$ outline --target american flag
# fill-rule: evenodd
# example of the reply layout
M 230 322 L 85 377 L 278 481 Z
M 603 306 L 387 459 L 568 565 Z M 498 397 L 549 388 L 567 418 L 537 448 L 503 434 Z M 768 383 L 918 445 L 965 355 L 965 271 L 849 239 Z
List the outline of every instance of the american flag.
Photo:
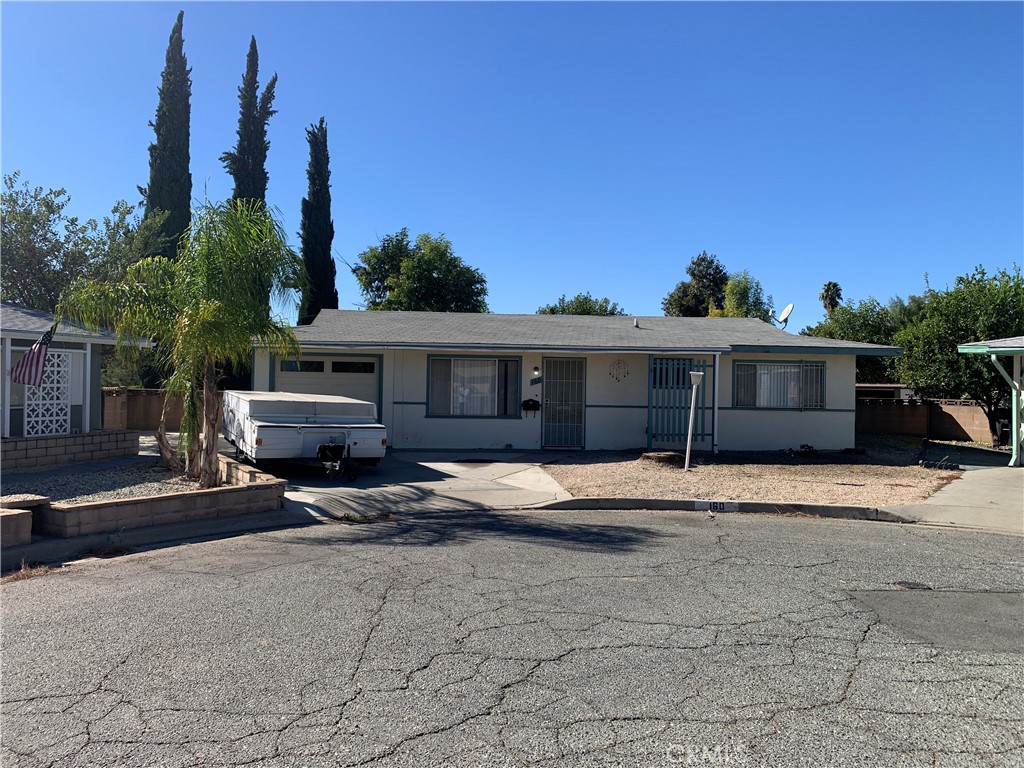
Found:
M 11 378 L 13 382 L 37 387 L 41 385 L 44 375 L 45 364 L 49 346 L 52 341 L 55 326 L 46 331 L 43 335 L 11 370 Z

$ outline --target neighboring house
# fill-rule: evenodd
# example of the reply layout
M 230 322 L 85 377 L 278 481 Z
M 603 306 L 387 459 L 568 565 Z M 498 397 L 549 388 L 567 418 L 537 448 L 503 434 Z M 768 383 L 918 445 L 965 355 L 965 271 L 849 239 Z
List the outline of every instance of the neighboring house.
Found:
M 694 446 L 700 450 L 794 449 L 806 443 L 820 449 L 840 449 L 854 446 L 855 402 L 855 356 L 898 356 L 899 348 L 792 335 L 757 319 L 525 315 L 323 310 L 311 325 L 294 328 L 303 350 L 300 358 L 281 358 L 257 349 L 254 360 L 254 389 L 347 395 L 376 402 L 392 447 L 442 449 L 653 449 L 686 446 L 691 396 L 690 371 L 704 372 L 695 411 Z
M 0 405 L 3 437 L 24 437 L 81 433 L 101 429 L 100 347 L 115 344 L 113 333 L 95 333 L 67 323 L 57 325 L 47 357 L 43 383 L 38 388 L 11 382 L 11 369 L 54 323 L 54 317 L 47 313 L 28 309 L 6 302 L 0 302 L 0 355 L 3 377 Z

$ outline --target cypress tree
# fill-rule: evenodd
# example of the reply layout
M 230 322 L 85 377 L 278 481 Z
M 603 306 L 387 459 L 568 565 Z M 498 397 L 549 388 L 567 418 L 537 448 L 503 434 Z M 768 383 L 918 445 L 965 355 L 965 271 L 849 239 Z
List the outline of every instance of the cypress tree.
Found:
M 336 269 L 331 253 L 334 231 L 331 206 L 329 155 L 325 119 L 321 117 L 319 122 L 305 129 L 311 153 L 307 170 L 308 186 L 307 196 L 301 201 L 301 222 L 300 229 L 301 253 L 309 281 L 304 288 L 298 314 L 298 323 L 302 325 L 311 323 L 322 308 L 338 309 L 338 293 L 335 285 Z
M 276 73 L 268 82 L 261 96 L 257 99 L 258 85 L 258 52 L 255 37 L 252 37 L 247 57 L 245 73 L 239 91 L 240 113 L 237 133 L 238 139 L 234 150 L 223 153 L 220 159 L 234 181 L 233 200 L 245 199 L 256 200 L 265 203 L 268 176 L 265 166 L 269 145 L 267 138 L 267 127 L 270 117 L 277 112 L 272 107 L 277 79 Z
M 148 188 L 141 189 L 145 198 L 145 218 L 162 210 L 168 214 L 160 230 L 168 240 L 162 254 L 170 258 L 175 256 L 179 239 L 189 225 L 192 183 L 189 167 L 190 159 L 190 103 L 191 87 L 190 72 L 183 50 L 183 11 L 180 11 L 171 32 L 166 53 L 166 63 L 162 74 L 155 120 L 149 123 L 156 133 L 156 141 L 149 146 L 150 162 L 150 176 Z

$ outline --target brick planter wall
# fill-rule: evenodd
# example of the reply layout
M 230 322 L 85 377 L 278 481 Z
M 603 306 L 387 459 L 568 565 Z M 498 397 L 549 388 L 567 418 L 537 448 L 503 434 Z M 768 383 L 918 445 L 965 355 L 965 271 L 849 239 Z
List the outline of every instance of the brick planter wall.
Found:
M 262 512 L 282 508 L 286 482 L 221 456 L 221 476 L 240 480 L 239 484 L 158 496 L 95 502 L 71 505 L 55 502 L 42 511 L 44 535 L 64 538 L 89 534 L 115 532 L 123 529 L 188 521 L 223 516 Z
M 4 438 L 0 443 L 0 462 L 5 472 L 28 469 L 44 469 L 60 464 L 103 459 L 129 455 L 137 455 L 139 450 L 139 436 L 137 432 L 118 430 L 105 430 L 83 434 L 33 437 Z

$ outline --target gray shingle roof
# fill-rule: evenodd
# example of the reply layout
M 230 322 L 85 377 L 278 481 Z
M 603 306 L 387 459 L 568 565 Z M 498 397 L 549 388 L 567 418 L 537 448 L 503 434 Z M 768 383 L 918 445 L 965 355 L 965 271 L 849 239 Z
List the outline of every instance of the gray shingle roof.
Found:
M 54 318 L 52 314 L 36 310 L 29 309 L 7 302 L 0 302 L 0 331 L 5 336 L 36 340 L 53 325 Z M 90 342 L 114 345 L 116 337 L 108 331 L 92 332 L 73 324 L 61 322 L 56 329 L 54 337 L 55 341 Z
M 959 345 L 958 350 L 963 353 L 987 354 L 991 353 L 1000 354 L 1024 354 L 1024 336 L 1015 336 L 1006 338 L 982 341 Z
M 322 310 L 313 324 L 294 328 L 298 338 L 305 347 L 377 348 L 488 349 L 531 349 L 585 352 L 613 351 L 651 353 L 749 352 L 764 351 L 793 352 L 811 351 L 883 356 L 897 355 L 901 350 L 892 347 L 794 335 L 756 319 L 546 315 L 505 315 L 495 314 Z

